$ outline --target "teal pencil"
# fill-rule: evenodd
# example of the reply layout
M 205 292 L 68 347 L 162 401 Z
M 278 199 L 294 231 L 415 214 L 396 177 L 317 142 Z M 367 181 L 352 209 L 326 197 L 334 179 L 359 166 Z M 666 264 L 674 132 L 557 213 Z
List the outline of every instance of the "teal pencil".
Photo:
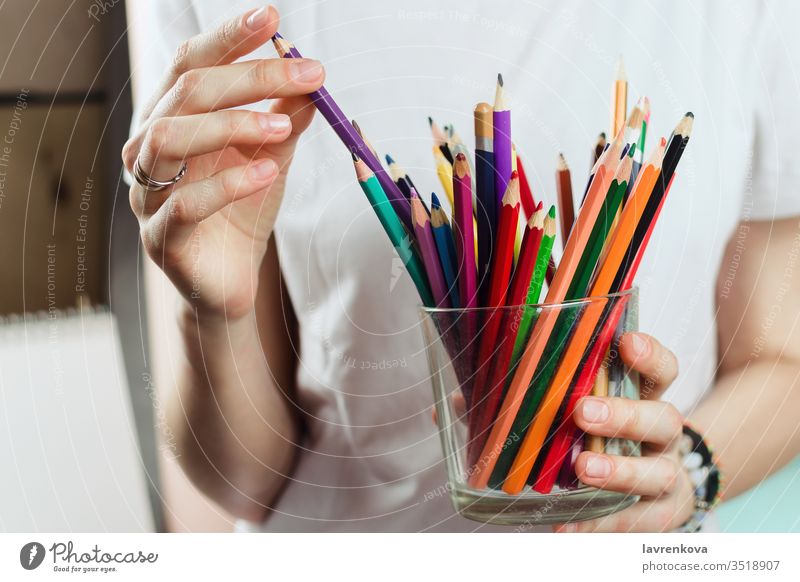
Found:
M 431 307 L 435 305 L 421 261 L 414 251 L 411 238 L 404 228 L 373 171 L 354 152 L 352 156 L 358 181 L 395 249 L 404 264 L 416 287 L 424 305 Z
M 440 202 L 436 194 L 432 192 L 431 215 L 430 222 L 443 271 L 452 308 L 460 307 L 458 283 L 456 276 L 456 258 L 454 241 L 450 224 L 446 214 L 442 209 Z

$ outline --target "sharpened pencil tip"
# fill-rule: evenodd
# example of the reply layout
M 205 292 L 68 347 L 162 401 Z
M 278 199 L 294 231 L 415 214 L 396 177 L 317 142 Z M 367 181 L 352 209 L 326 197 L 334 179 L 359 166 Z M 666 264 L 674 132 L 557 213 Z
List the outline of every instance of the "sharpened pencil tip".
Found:
M 504 85 L 504 81 L 501 73 L 498 73 L 497 78 L 497 82 L 499 86 L 503 87 Z
M 463 152 L 459 152 L 456 156 L 456 160 L 462 161 L 466 161 L 466 157 L 464 153 Z
M 432 192 L 431 197 L 431 209 L 433 210 L 437 210 L 441 208 L 441 206 L 440 201 L 435 192 Z
M 389 153 L 385 154 L 386 163 L 390 165 L 395 163 L 395 160 L 388 154 Z
M 351 151 L 351 155 L 353 162 L 358 162 L 360 159 L 358 155 L 353 151 Z
M 434 123 L 433 118 L 430 116 L 428 116 L 428 122 L 430 127 L 432 127 Z
M 549 217 L 554 219 L 556 215 L 556 209 L 555 205 L 551 205 L 548 214 Z
M 694 116 L 693 112 L 688 112 L 684 115 L 687 117 L 695 118 L 694 117 Z

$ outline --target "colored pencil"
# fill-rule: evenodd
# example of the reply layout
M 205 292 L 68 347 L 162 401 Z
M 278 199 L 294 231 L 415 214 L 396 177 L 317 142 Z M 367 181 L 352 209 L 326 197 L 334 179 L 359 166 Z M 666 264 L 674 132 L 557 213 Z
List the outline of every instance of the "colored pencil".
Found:
M 648 200 L 655 187 L 661 171 L 666 144 L 662 143 L 655 151 L 635 187 L 631 202 L 624 209 L 617 227 L 612 236 L 612 242 L 607 253 L 601 260 L 600 271 L 605 273 L 606 280 L 615 269 L 624 269 L 624 256 L 635 232 L 636 224 L 641 220 Z M 591 387 L 594 374 L 601 361 L 607 347 L 612 330 L 605 332 L 605 339 L 599 338 L 594 345 L 592 355 L 583 366 L 579 380 L 570 397 L 565 413 L 565 426 L 556 433 L 536 484 L 542 490 L 551 488 L 559 467 L 570 445 L 569 440 L 574 437 L 571 415 L 578 400 L 587 394 Z M 614 309 L 620 309 L 619 304 Z
M 411 199 L 411 209 L 415 230 L 416 239 L 419 246 L 422 259 L 428 278 L 435 303 L 437 307 L 450 307 L 447 288 L 436 245 L 433 236 L 430 220 L 422 205 L 416 190 L 412 190 Z
M 480 458 L 486 458 L 486 462 L 472 473 L 469 481 L 471 486 L 482 489 L 487 485 L 499 456 L 491 451 L 502 449 L 525 396 L 529 385 L 559 315 L 558 310 L 545 310 L 540 315 L 535 324 L 531 333 L 531 338 L 521 358 L 498 415 Z M 608 165 L 610 160 L 617 157 L 610 147 L 602 156 L 586 198 L 577 219 L 552 283 L 549 287 L 545 302 L 552 304 L 561 303 L 565 298 L 570 281 L 578 265 L 582 250 L 585 246 L 604 199 L 612 178 Z
M 592 231 L 580 262 L 567 294 L 567 299 L 578 299 L 584 297 L 601 253 L 609 234 L 627 188 L 627 182 L 630 177 L 632 165 L 632 159 L 627 156 L 618 165 L 617 170 Z
M 556 175 L 557 197 L 558 208 L 560 219 L 562 243 L 562 248 L 566 241 L 569 237 L 575 218 L 573 195 L 570 171 L 565 159 L 563 153 L 559 153 Z
M 545 278 L 545 274 L 551 255 L 556 233 L 556 226 L 555 222 L 556 214 L 555 206 L 551 206 L 547 215 L 544 220 L 542 240 L 537 257 L 533 275 L 527 293 L 525 304 L 529 306 L 538 304 Z M 512 356 L 512 362 L 516 363 L 521 355 L 527 341 L 533 317 L 537 309 L 530 307 L 526 307 L 519 324 L 519 330 L 516 338 Z
M 493 140 L 495 183 L 495 191 L 496 205 L 498 209 L 502 206 L 502 199 L 506 192 L 512 170 L 512 148 L 511 125 L 511 113 L 505 102 L 503 75 L 498 74 L 493 112 Z
M 438 176 L 452 209 L 454 200 L 453 193 L 453 170 L 452 166 L 437 147 L 434 147 L 432 151 L 435 159 L 437 178 Z
M 537 204 L 533 195 L 531 187 L 527 177 L 522 159 L 516 154 L 516 169 L 519 175 L 520 185 L 520 196 L 525 219 L 530 220 L 536 210 Z
M 592 154 L 592 165 L 595 164 L 602 154 L 607 144 L 606 138 L 606 134 L 603 132 L 601 132 L 598 137 L 597 141 L 595 143 Z
M 476 217 L 478 228 L 478 283 L 480 291 L 481 304 L 485 299 L 485 291 L 488 287 L 488 275 L 490 266 L 494 236 L 496 232 L 496 219 L 497 209 L 495 197 L 492 107 L 487 103 L 478 103 L 474 110 L 475 154 Z
M 411 219 L 409 202 L 382 166 L 377 158 L 351 125 L 347 118 L 323 85 L 316 91 L 310 94 L 313 103 L 349 150 L 359 156 L 375 174 L 397 215 L 409 231 L 413 230 Z M 272 39 L 274 46 L 280 57 L 285 58 L 303 58 L 298 50 L 288 41 L 276 32 Z
M 586 307 L 565 351 L 557 372 L 537 412 L 533 423 L 526 433 L 519 451 L 503 485 L 503 490 L 513 495 L 521 491 L 534 464 L 572 379 L 578 370 L 582 355 L 595 333 L 595 328 L 604 312 L 607 300 L 593 302 Z M 637 245 L 627 256 L 640 257 L 643 250 L 643 243 L 652 231 L 653 220 L 660 209 L 667 188 L 662 183 L 671 180 L 671 175 L 688 141 L 693 116 L 687 114 L 678 125 L 665 155 L 662 167 L 662 179 L 658 180 L 648 197 L 643 218 L 636 226 L 630 245 Z M 600 268 L 590 296 L 599 297 L 614 291 L 620 280 L 624 280 L 629 269 L 625 264 L 615 265 L 607 259 Z M 647 210 L 655 200 L 656 208 L 648 215 Z
M 385 157 L 390 175 L 406 197 L 410 199 L 410 188 L 417 188 L 404 168 L 403 168 L 393 159 L 391 155 L 386 154 Z
M 489 379 L 483 402 L 470 419 L 470 446 L 475 450 L 481 450 L 478 446 L 482 441 L 497 412 L 510 369 L 515 341 L 520 328 L 519 324 L 525 311 L 524 303 L 532 280 L 543 235 L 545 213 L 540 202 L 536 210 L 527 222 L 519 257 L 507 295 L 505 304 L 508 308 L 500 312 L 492 312 L 486 326 L 481 342 L 482 351 L 495 350 L 487 360 L 480 359 L 479 362 L 487 362 L 477 371 L 475 386 L 482 385 Z M 501 323 L 495 341 L 490 335 L 493 331 L 492 327 L 498 319 Z M 484 345 L 488 346 L 489 350 L 484 350 Z
M 666 170 L 670 175 L 662 175 L 662 166 L 665 162 L 665 139 L 657 148 L 636 184 L 631 202 L 623 212 L 618 231 L 614 234 L 617 244 L 612 245 L 612 255 L 605 258 L 612 271 L 616 265 L 623 276 L 616 277 L 612 289 L 622 291 L 630 288 L 674 175 L 674 169 L 687 142 L 692 122 L 684 123 L 683 119 L 676 131 L 685 132 L 672 155 Z M 592 379 L 610 342 L 615 328 L 625 306 L 624 301 L 618 301 L 592 348 L 592 353 L 584 364 L 565 411 L 564 424 L 555 435 L 546 459 L 535 486 L 535 490 L 544 493 L 551 491 L 557 466 L 561 464 L 575 437 L 573 415 L 577 402 L 588 393 L 592 385 Z M 623 257 L 628 246 L 640 224 L 644 225 L 645 234 L 632 259 L 628 263 Z M 655 207 L 651 215 L 646 217 L 644 210 L 651 200 L 656 200 Z
M 475 255 L 474 226 L 472 207 L 472 182 L 466 157 L 462 154 L 458 154 L 454 163 L 452 188 L 454 192 L 453 217 L 452 226 L 455 242 L 456 256 L 458 268 L 457 273 L 461 301 L 460 305 L 467 308 L 477 307 L 477 279 Z
M 497 247 L 492 260 L 487 306 L 494 309 L 488 312 L 481 334 L 478 355 L 478 362 L 483 363 L 476 372 L 473 388 L 472 410 L 469 416 L 470 439 L 468 454 L 473 462 L 485 439 L 485 429 L 490 419 L 483 411 L 493 387 L 488 383 L 491 366 L 491 358 L 497 347 L 496 342 L 502 321 L 502 312 L 499 308 L 505 305 L 509 286 L 509 279 L 512 269 L 514 243 L 520 210 L 519 187 L 518 173 L 512 173 L 500 209 L 496 242 Z
M 440 202 L 436 194 L 432 192 L 431 214 L 430 218 L 432 231 L 437 248 L 448 292 L 451 307 L 456 308 L 460 306 L 459 292 L 457 278 L 457 271 L 456 254 L 452 230 L 446 214 L 442 209 Z
M 428 119 L 431 132 L 434 142 L 434 147 L 440 151 L 447 162 L 451 165 L 454 163 L 453 153 L 447 143 L 447 136 L 434 120 L 429 115 Z
M 627 110 L 627 90 L 628 86 L 622 57 L 620 57 L 617 71 L 617 75 L 612 87 L 611 112 L 611 121 L 610 123 L 611 135 L 616 136 L 619 131 L 623 128 L 626 118 Z
M 354 152 L 352 155 L 357 178 L 360 185 L 396 251 L 404 264 L 415 285 L 424 305 L 431 307 L 435 304 L 429 288 L 424 268 L 420 260 L 413 251 L 412 241 L 399 220 L 374 173 Z
M 644 153 L 646 142 L 646 138 L 647 128 L 649 123 L 651 110 L 649 98 L 645 96 L 640 99 L 641 104 L 640 107 L 643 113 L 642 125 L 637 149 L 638 151 L 638 160 L 640 164 L 644 165 Z

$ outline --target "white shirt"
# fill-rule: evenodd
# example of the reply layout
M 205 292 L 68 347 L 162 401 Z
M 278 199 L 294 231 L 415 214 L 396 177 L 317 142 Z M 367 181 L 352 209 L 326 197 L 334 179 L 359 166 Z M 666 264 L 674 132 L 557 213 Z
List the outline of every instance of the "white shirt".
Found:
M 571 167 L 576 195 L 582 192 L 594 140 L 608 126 L 610 86 L 622 53 L 629 80 L 629 107 L 643 94 L 653 103 L 647 154 L 689 109 L 695 113 L 694 131 L 636 282 L 640 288 L 640 327 L 677 353 L 682 369 L 667 398 L 688 413 L 713 383 L 717 360 L 714 291 L 723 249 L 739 221 L 800 214 L 798 79 L 800 53 L 794 23 L 798 22 L 796 5 L 746 2 L 479 2 L 375 2 L 323 2 L 309 1 L 276 2 L 282 16 L 280 30 L 306 56 L 320 59 L 327 68 L 327 87 L 347 115 L 356 119 L 380 154 L 389 152 L 405 167 L 423 192 L 442 191 L 434 172 L 427 116 L 452 124 L 468 143 L 472 144 L 472 109 L 478 101 L 492 101 L 496 72 L 503 72 L 512 109 L 513 136 L 538 199 L 554 203 L 556 155 L 563 151 Z M 431 420 L 432 395 L 416 308 L 418 298 L 407 274 L 396 280 L 396 256 L 356 182 L 348 152 L 319 115 L 298 148 L 276 233 L 282 268 L 300 329 L 299 404 L 313 418 L 295 474 L 265 523 L 248 527 L 270 531 L 398 531 L 487 529 L 455 515 L 447 497 L 438 494 L 446 480 L 439 439 Z M 150 0 L 133 9 L 151 29 L 153 44 L 138 56 L 139 103 L 151 93 L 180 41 L 256 5 L 253 1 Z M 271 45 L 255 55 L 274 57 Z

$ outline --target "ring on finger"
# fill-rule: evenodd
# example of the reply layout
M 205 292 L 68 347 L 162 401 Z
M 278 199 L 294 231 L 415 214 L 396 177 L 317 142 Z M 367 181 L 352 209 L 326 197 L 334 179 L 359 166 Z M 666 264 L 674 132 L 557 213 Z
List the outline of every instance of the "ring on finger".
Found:
M 149 191 L 160 191 L 168 188 L 179 182 L 184 176 L 187 170 L 187 165 L 184 161 L 179 171 L 173 178 L 165 181 L 156 180 L 150 176 L 142 169 L 138 156 L 133 167 L 133 176 L 137 183 Z

